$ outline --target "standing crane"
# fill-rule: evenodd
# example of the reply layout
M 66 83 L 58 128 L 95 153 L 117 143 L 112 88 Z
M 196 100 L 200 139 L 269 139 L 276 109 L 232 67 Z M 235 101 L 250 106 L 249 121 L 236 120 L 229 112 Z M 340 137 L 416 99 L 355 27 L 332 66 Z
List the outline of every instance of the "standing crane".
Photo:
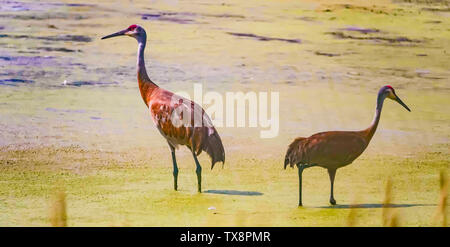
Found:
M 144 61 L 144 51 L 146 44 L 146 32 L 140 25 L 131 25 L 126 29 L 101 38 L 105 39 L 120 36 L 127 36 L 135 38 L 138 42 L 137 67 L 137 76 L 140 93 L 144 102 L 149 109 L 154 123 L 161 134 L 167 141 L 171 152 L 173 164 L 174 190 L 178 190 L 178 169 L 175 152 L 179 145 L 184 145 L 188 147 L 192 153 L 196 166 L 196 171 L 198 186 L 198 192 L 201 193 L 201 176 L 202 168 L 197 158 L 203 150 L 211 157 L 211 170 L 217 162 L 225 163 L 225 152 L 219 135 L 205 111 L 196 103 L 159 87 L 151 80 L 147 74 Z
M 336 170 L 350 164 L 364 152 L 372 138 L 378 125 L 380 118 L 384 100 L 388 98 L 397 102 L 409 111 L 408 106 L 396 95 L 395 91 L 391 86 L 387 85 L 382 87 L 378 93 L 375 115 L 371 124 L 367 129 L 359 131 L 333 131 L 317 133 L 307 138 L 300 137 L 295 139 L 289 146 L 285 157 L 284 168 L 289 164 L 292 168 L 295 164 L 298 168 L 299 184 L 299 206 L 302 206 L 302 173 L 305 168 L 317 166 L 327 169 L 331 183 L 330 202 L 333 205 L 337 204 L 334 198 L 333 189 Z

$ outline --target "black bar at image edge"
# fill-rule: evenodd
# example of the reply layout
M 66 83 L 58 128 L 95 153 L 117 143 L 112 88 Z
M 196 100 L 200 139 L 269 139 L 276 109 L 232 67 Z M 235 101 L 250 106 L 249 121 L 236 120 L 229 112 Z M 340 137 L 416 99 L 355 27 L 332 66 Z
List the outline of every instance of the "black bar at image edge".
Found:
M 309 243 L 332 244 L 340 243 L 349 244 L 368 243 L 372 244 L 413 243 L 431 238 L 434 242 L 441 239 L 445 241 L 448 237 L 448 228 L 372 228 L 368 227 L 362 228 L 349 228 L 321 227 L 317 228 L 273 227 L 200 227 L 184 228 L 172 227 L 104 228 L 100 227 L 86 228 L 49 228 L 22 228 L 0 228 L 0 239 L 12 238 L 15 242 L 44 239 L 46 242 L 58 239 L 58 243 L 83 241 L 84 237 L 88 237 L 90 243 L 95 242 L 110 241 L 116 243 L 131 243 L 135 242 L 148 243 L 162 243 L 168 246 L 275 246 L 285 243 L 306 244 L 308 240 L 314 241 Z

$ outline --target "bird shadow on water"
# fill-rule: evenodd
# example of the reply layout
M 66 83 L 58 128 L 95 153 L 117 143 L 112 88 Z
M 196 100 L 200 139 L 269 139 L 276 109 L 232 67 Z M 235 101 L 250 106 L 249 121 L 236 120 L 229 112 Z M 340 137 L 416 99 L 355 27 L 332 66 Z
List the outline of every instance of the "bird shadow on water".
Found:
M 362 208 L 389 208 L 406 208 L 411 207 L 430 206 L 437 206 L 434 204 L 389 204 L 385 205 L 385 204 L 376 203 L 374 204 L 345 204 L 341 205 L 327 206 L 316 207 L 314 208 L 333 209 L 346 209 L 357 208 L 355 209 Z
M 204 193 L 218 194 L 229 195 L 233 195 L 250 196 L 259 196 L 263 195 L 263 193 L 255 191 L 246 191 L 228 190 L 206 190 L 208 191 L 204 191 Z

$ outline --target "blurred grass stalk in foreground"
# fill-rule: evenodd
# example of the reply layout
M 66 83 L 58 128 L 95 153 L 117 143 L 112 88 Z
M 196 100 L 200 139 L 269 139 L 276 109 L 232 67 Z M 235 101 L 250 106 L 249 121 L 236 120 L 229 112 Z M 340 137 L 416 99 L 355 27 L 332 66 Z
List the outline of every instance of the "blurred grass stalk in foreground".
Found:
M 385 197 L 383 202 L 382 219 L 383 226 L 395 227 L 398 226 L 398 220 L 397 211 L 391 208 L 392 206 L 391 202 L 392 200 L 392 183 L 390 178 L 388 178 L 385 188 Z
M 350 208 L 349 213 L 347 217 L 347 226 L 350 227 L 354 227 L 356 223 L 357 216 L 356 213 L 357 213 L 356 211 L 358 200 L 359 202 L 358 196 L 355 196 L 353 202 L 351 206 L 350 204 Z
M 50 211 L 50 221 L 52 226 L 57 227 L 66 227 L 67 225 L 66 201 L 66 196 L 64 190 L 57 190 L 52 199 Z
M 447 207 L 448 187 L 448 183 L 447 176 L 446 172 L 442 170 L 440 173 L 440 194 L 437 211 L 435 217 L 435 221 L 439 221 L 439 218 L 442 218 L 442 226 L 445 227 L 447 226 Z

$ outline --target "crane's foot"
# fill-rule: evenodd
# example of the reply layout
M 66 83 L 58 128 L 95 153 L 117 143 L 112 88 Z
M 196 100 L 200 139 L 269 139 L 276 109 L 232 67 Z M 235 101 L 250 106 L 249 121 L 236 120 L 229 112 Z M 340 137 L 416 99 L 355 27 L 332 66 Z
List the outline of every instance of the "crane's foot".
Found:
M 202 193 L 201 184 L 201 180 L 198 184 L 198 193 Z
M 330 204 L 332 205 L 336 205 L 336 200 L 334 198 L 330 198 Z
M 173 172 L 174 180 L 174 190 L 177 191 L 178 187 L 177 182 L 178 174 L 178 170 L 177 170 Z
M 202 169 L 201 166 L 197 166 L 196 172 L 197 176 L 198 188 L 198 193 L 201 193 L 201 182 L 202 178 L 201 177 L 201 173 Z
M 298 207 L 302 207 L 303 206 L 301 202 L 298 204 Z

